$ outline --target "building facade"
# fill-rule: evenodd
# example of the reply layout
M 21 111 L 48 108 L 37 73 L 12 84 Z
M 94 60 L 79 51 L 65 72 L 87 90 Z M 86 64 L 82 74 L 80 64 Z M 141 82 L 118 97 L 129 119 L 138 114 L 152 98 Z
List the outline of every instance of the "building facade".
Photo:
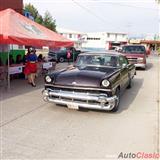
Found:
M 75 31 L 67 29 L 57 28 L 58 33 L 59 33 L 65 37 L 75 42 L 75 48 L 77 48 L 81 49 L 82 48 L 89 49 L 93 48 L 92 49 L 96 48 L 97 49 L 101 49 L 106 50 L 113 49 L 118 46 L 124 44 L 126 44 L 128 40 L 128 35 L 125 33 L 117 33 L 101 32 L 97 32 L 87 33 Z
M 13 45 L 0 44 L 0 57 L 2 61 L 2 62 L 5 66 L 6 62 L 7 58 L 8 58 L 6 53 L 9 51 L 10 51 L 10 54 L 13 54 L 14 60 L 18 54 L 24 55 L 25 51 L 25 47 L 23 46 L 16 45 L 12 44 Z M 0 11 L 10 8 L 21 14 L 23 14 L 23 0 L 0 0 Z
M 78 49 L 81 49 L 82 48 L 82 44 L 84 40 L 85 39 L 83 39 L 86 34 L 82 32 L 70 30 L 69 29 L 59 28 L 57 27 L 56 29 L 58 33 L 65 37 L 66 38 L 72 41 L 74 41 L 74 47 Z
M 128 40 L 128 38 L 127 34 L 123 33 L 118 33 L 102 32 L 95 32 L 91 33 L 87 33 L 84 38 L 84 41 L 82 45 L 83 48 L 93 48 L 107 50 L 114 49 L 114 48 L 123 44 L 126 44 Z
M 17 13 L 18 11 L 21 15 L 23 12 L 23 0 L 0 0 L 0 11 L 5 9 L 10 8 L 16 11 Z

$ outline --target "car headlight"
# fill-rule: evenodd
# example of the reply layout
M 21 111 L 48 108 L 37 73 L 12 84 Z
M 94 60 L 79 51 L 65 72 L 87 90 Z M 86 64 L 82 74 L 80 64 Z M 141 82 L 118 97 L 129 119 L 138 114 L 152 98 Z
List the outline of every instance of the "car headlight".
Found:
M 110 83 L 109 81 L 105 79 L 105 80 L 102 81 L 102 85 L 103 87 L 107 87 L 111 84 Z
M 144 60 L 144 58 L 140 58 L 142 57 L 136 59 L 140 62 L 143 62 Z
M 45 78 L 46 82 L 50 83 L 52 80 L 50 76 L 46 76 Z

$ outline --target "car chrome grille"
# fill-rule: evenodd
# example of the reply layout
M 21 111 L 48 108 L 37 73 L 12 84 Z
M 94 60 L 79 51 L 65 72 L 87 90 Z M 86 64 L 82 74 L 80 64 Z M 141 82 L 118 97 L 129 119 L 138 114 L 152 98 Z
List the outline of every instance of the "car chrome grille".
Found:
M 105 95 L 106 97 L 110 97 L 111 93 L 109 92 L 106 93 L 105 91 L 88 90 L 80 89 L 64 88 L 48 87 L 48 90 L 55 93 L 59 93 L 55 95 L 56 94 L 52 94 L 51 93 L 50 98 L 54 99 L 63 100 L 67 102 L 85 103 L 87 104 L 94 105 L 98 105 L 101 103 L 99 102 L 98 102 L 96 98 L 92 98 L 94 97 L 98 97 L 100 95 Z M 68 94 L 71 96 L 63 96 L 67 94 Z M 91 95 L 92 99 L 86 97 L 90 96 L 88 97 L 90 97 Z M 106 105 L 109 103 L 107 102 L 104 104 Z M 85 97 L 83 98 L 78 98 L 80 97 Z M 73 96 L 76 95 L 76 97 Z
M 50 97 L 55 99 L 56 98 L 62 100 L 68 101 L 69 102 L 73 102 L 82 103 L 91 104 L 95 105 L 95 104 L 99 105 L 101 103 L 93 100 L 85 100 L 81 99 L 69 98 L 61 97 L 53 96 L 52 96 Z
M 46 89 L 48 88 L 49 89 L 53 90 L 57 90 L 71 92 L 75 92 L 76 94 L 76 92 L 80 93 L 95 94 L 106 94 L 106 92 L 107 91 L 102 90 L 98 90 L 94 89 L 90 90 L 83 88 L 84 89 L 70 88 L 64 88 L 51 86 L 47 86 Z M 107 92 L 107 94 L 109 94 L 110 96 L 111 92 Z
M 137 63 L 137 58 L 128 58 L 128 61 L 131 63 Z

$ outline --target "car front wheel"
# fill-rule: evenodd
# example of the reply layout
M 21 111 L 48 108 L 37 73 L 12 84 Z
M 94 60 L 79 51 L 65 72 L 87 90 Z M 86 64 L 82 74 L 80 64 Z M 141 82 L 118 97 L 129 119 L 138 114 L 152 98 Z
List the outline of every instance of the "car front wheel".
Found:
M 115 95 L 117 96 L 117 97 L 114 108 L 110 111 L 114 112 L 118 111 L 119 107 L 120 99 L 120 89 L 118 88 L 117 87 Z
M 62 57 L 60 57 L 59 60 L 59 62 L 63 63 L 64 62 L 64 58 Z
M 129 83 L 127 87 L 127 89 L 130 89 L 132 86 L 132 79 L 133 78 L 129 77 Z

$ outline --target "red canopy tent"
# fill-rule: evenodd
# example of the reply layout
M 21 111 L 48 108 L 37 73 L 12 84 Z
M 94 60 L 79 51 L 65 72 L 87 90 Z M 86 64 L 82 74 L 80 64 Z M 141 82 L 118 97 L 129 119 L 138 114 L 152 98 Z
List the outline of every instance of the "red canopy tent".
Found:
M 71 41 L 65 38 L 59 34 L 52 31 L 41 25 L 37 23 L 18 13 L 11 9 L 5 9 L 7 10 L 0 11 L 0 43 L 7 44 L 17 44 L 19 45 L 38 46 L 61 47 L 61 46 L 65 47 L 69 46 L 73 46 L 74 43 Z
M 44 46 L 53 47 L 69 47 L 74 45 L 75 44 L 71 41 L 65 38 L 59 34 L 52 31 L 41 25 L 37 23 L 18 13 L 11 9 L 5 9 L 7 10 L 0 11 L 0 44 L 15 44 L 20 45 L 35 46 L 40 47 Z M 10 89 L 10 77 L 8 72 L 8 85 Z M 9 50 L 8 52 L 8 61 L 9 59 Z M 8 69 L 9 67 L 9 60 L 8 62 Z

